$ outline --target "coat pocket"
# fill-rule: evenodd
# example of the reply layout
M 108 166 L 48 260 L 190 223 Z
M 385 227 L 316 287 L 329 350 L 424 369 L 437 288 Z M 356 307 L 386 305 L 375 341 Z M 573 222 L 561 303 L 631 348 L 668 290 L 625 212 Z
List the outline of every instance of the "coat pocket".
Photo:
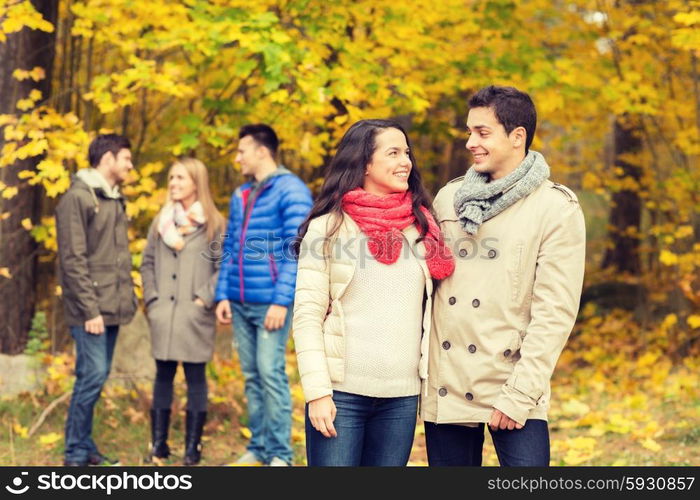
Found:
M 191 309 L 191 313 L 187 315 L 192 319 L 192 330 L 196 332 L 199 331 L 204 331 L 208 332 L 210 330 L 214 331 L 215 327 L 216 317 L 213 308 L 209 308 L 204 305 L 200 305 L 193 301 L 187 306 Z
M 514 363 L 518 361 L 521 357 L 520 353 L 520 349 L 523 341 L 523 337 L 519 331 L 512 331 L 508 343 L 504 346 L 503 350 L 500 354 L 501 359 L 506 362 L 510 363 Z
M 117 312 L 119 306 L 118 277 L 115 271 L 96 270 L 90 272 L 93 287 L 95 290 L 98 301 L 99 308 L 101 313 L 114 314 Z

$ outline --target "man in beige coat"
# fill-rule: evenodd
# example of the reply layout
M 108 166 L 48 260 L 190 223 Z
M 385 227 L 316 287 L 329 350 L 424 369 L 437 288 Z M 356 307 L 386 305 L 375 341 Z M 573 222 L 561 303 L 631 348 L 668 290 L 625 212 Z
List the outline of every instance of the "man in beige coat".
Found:
M 437 195 L 434 206 L 440 226 L 457 259 L 455 274 L 443 281 L 435 292 L 429 361 L 428 392 L 422 403 L 421 414 L 425 424 L 429 465 L 481 465 L 485 423 L 489 426 L 499 460 L 502 466 L 548 466 L 550 453 L 547 414 L 550 397 L 550 380 L 557 361 L 574 324 L 578 309 L 584 271 L 585 229 L 583 215 L 575 195 L 567 187 L 549 181 L 549 167 L 540 153 L 529 150 L 536 127 L 536 111 L 530 96 L 513 88 L 491 86 L 479 91 L 469 101 L 467 148 L 473 156 L 474 164 L 465 176 L 449 182 Z

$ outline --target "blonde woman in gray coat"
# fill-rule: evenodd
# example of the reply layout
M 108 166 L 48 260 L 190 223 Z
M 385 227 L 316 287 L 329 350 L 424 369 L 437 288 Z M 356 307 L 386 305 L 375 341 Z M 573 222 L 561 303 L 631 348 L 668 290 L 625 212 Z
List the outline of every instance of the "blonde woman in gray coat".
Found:
M 207 400 L 206 362 L 212 359 L 215 337 L 214 289 L 216 285 L 221 254 L 221 234 L 225 223 L 215 206 L 210 192 L 206 167 L 201 161 L 191 158 L 176 160 L 168 173 L 168 200 L 151 225 L 141 267 L 145 304 L 151 332 L 152 352 L 157 368 L 151 413 L 151 447 L 148 459 L 169 457 L 170 452 L 167 440 L 173 394 L 173 381 L 178 363 L 182 362 L 187 384 L 186 434 L 184 465 L 198 464 L 201 457 L 201 435 L 206 418 Z

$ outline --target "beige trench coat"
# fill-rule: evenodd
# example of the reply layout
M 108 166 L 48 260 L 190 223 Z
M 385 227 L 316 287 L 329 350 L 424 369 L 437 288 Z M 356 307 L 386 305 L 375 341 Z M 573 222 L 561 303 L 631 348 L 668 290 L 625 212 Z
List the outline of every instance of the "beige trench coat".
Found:
M 328 255 L 324 260 L 326 236 L 333 225 L 332 215 L 328 214 L 312 220 L 302 243 L 298 263 L 293 322 L 293 335 L 302 387 L 307 402 L 333 393 L 332 382 L 343 382 L 345 375 L 345 329 L 342 298 L 354 274 L 357 257 L 362 254 L 360 247 L 362 240 L 359 227 L 348 215 L 344 217 L 342 225 L 328 246 Z M 423 319 L 423 333 L 420 350 L 419 375 L 425 387 L 425 380 L 428 376 L 428 354 L 431 323 L 431 300 L 433 285 L 425 260 L 419 256 L 425 255 L 425 246 L 420 243 L 413 248 L 425 276 L 425 288 L 426 300 Z M 402 231 L 408 242 L 414 242 L 419 236 L 418 230 L 412 225 Z M 329 303 L 332 309 L 328 314 Z
M 584 272 L 585 250 L 585 226 L 582 212 L 575 195 L 563 186 L 546 181 L 532 193 L 483 224 L 473 238 L 463 231 L 453 206 L 454 196 L 463 178 L 457 178 L 438 192 L 434 205 L 442 231 L 456 258 L 456 269 L 453 275 L 439 284 L 434 298 L 433 319 L 430 347 L 428 395 L 422 400 L 421 415 L 424 420 L 437 423 L 465 423 L 488 422 L 495 407 L 523 425 L 528 418 L 546 420 L 550 397 L 550 379 L 559 356 L 572 329 L 578 310 Z

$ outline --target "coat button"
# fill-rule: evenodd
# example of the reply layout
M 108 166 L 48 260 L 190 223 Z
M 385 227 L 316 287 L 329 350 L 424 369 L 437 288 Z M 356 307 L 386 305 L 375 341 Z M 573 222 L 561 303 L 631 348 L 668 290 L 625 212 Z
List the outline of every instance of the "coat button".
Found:
M 505 357 L 509 357 L 511 355 L 512 351 L 510 349 L 506 349 L 503 354 Z
M 178 255 L 177 252 L 173 252 L 173 255 L 176 259 Z
M 456 302 L 456 298 L 454 297 L 450 297 L 448 300 L 448 301 L 450 305 L 454 305 Z
M 480 301 L 478 299 L 474 299 L 472 302 L 472 306 L 475 308 L 478 308 L 480 305 Z
M 443 397 L 447 395 L 447 389 L 443 387 L 441 387 L 438 392 L 441 397 Z
M 466 249 L 461 249 L 459 252 L 459 256 L 463 258 L 466 257 L 467 257 L 468 253 Z
M 497 255 L 497 254 L 496 250 L 492 249 L 488 251 L 488 256 L 490 259 L 494 259 Z
M 170 299 L 171 301 L 175 301 L 175 297 L 173 296 L 171 296 Z
M 449 341 L 444 341 L 442 344 L 443 349 L 448 350 L 450 349 L 451 345 Z
M 474 344 L 470 344 L 468 347 L 468 351 L 471 353 L 475 353 L 477 349 L 475 345 Z
M 172 274 L 172 279 L 175 280 L 176 278 L 176 274 Z
M 472 393 L 467 392 L 465 395 L 465 397 L 468 401 L 472 401 L 473 399 L 474 398 Z

